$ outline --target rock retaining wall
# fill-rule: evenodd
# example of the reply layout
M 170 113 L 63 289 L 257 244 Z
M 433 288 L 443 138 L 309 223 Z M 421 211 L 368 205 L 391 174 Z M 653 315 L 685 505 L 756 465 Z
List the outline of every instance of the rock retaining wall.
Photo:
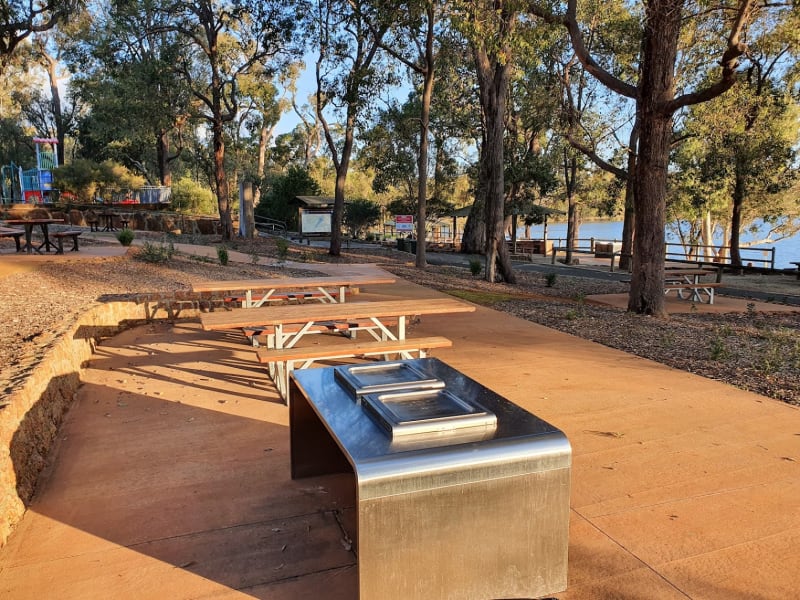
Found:
M 197 316 L 199 303 L 159 296 L 155 297 L 135 297 L 128 301 L 111 302 L 94 305 L 74 323 L 55 333 L 54 340 L 39 363 L 31 368 L 22 385 L 14 389 L 0 401 L 0 547 L 5 544 L 13 528 L 22 517 L 34 493 L 37 477 L 45 465 L 47 456 L 55 441 L 61 423 L 74 398 L 81 381 L 83 366 L 91 357 L 99 339 L 113 335 L 131 325 L 150 320 L 162 309 L 171 317 L 192 317 Z

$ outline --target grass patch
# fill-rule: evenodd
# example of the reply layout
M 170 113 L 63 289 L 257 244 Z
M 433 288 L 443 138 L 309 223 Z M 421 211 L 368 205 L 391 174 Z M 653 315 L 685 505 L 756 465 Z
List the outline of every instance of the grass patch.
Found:
M 507 301 L 516 300 L 520 299 L 520 296 L 512 294 L 480 291 L 464 290 L 447 290 L 446 292 L 451 295 L 470 302 L 481 305 L 488 306 Z

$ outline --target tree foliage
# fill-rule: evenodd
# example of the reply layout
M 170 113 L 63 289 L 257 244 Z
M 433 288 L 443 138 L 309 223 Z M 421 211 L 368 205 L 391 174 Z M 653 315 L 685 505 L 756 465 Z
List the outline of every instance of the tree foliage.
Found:
M 289 167 L 287 174 L 280 174 L 270 178 L 266 181 L 267 189 L 262 191 L 262 200 L 255 210 L 256 215 L 270 218 L 285 222 L 289 230 L 298 231 L 298 215 L 297 207 L 292 205 L 292 200 L 297 196 L 313 196 L 320 195 L 321 191 L 318 183 L 310 174 L 308 170 L 298 166 L 294 165 Z
M 381 206 L 375 202 L 365 199 L 356 198 L 348 201 L 345 206 L 344 222 L 353 238 L 362 238 L 367 229 L 379 223 L 381 216 Z
M 24 40 L 34 33 L 47 31 L 67 19 L 84 5 L 84 0 L 45 0 L 34 2 L 30 2 L 19 0 L 1 0 L 0 5 L 0 59 L 4 66 L 8 58 Z

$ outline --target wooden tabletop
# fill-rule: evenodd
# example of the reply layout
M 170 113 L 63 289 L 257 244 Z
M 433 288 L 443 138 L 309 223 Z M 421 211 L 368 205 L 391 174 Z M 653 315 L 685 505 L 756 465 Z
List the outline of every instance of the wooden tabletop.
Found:
M 305 288 L 332 287 L 387 284 L 395 283 L 395 279 L 391 277 L 360 277 L 310 277 L 237 280 L 192 282 L 191 287 L 193 292 L 222 292 L 270 290 L 285 289 L 300 289 Z
M 383 318 L 455 313 L 475 311 L 475 306 L 455 299 L 447 298 L 433 298 L 422 300 L 398 300 L 334 304 L 288 305 L 214 312 L 201 314 L 200 318 L 203 329 L 207 331 L 289 324 L 303 324 L 311 322 L 332 321 L 344 321 L 374 317 Z
M 41 224 L 64 223 L 64 219 L 42 218 L 35 218 L 33 219 L 9 219 L 5 221 L 5 223 L 14 225 L 37 224 Z
M 671 276 L 681 276 L 704 275 L 712 274 L 717 272 L 717 268 L 689 268 L 683 269 L 679 268 L 675 269 L 670 268 L 665 270 L 665 277 L 669 278 Z

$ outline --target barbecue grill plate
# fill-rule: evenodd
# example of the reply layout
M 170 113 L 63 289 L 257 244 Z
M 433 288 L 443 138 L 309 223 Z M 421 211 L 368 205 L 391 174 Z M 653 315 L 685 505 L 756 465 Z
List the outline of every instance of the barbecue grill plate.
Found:
M 444 388 L 445 382 L 426 373 L 405 362 L 377 362 L 379 363 L 338 366 L 334 368 L 335 378 L 345 389 L 349 390 L 354 399 L 358 400 L 366 394 L 380 393 L 396 390 L 431 389 Z
M 408 435 L 431 434 L 440 434 L 444 432 L 463 433 L 465 429 L 474 428 L 495 429 L 497 421 L 496 415 L 473 402 L 456 396 L 445 389 L 421 389 L 396 391 L 365 395 L 362 399 L 362 407 L 392 438 Z

